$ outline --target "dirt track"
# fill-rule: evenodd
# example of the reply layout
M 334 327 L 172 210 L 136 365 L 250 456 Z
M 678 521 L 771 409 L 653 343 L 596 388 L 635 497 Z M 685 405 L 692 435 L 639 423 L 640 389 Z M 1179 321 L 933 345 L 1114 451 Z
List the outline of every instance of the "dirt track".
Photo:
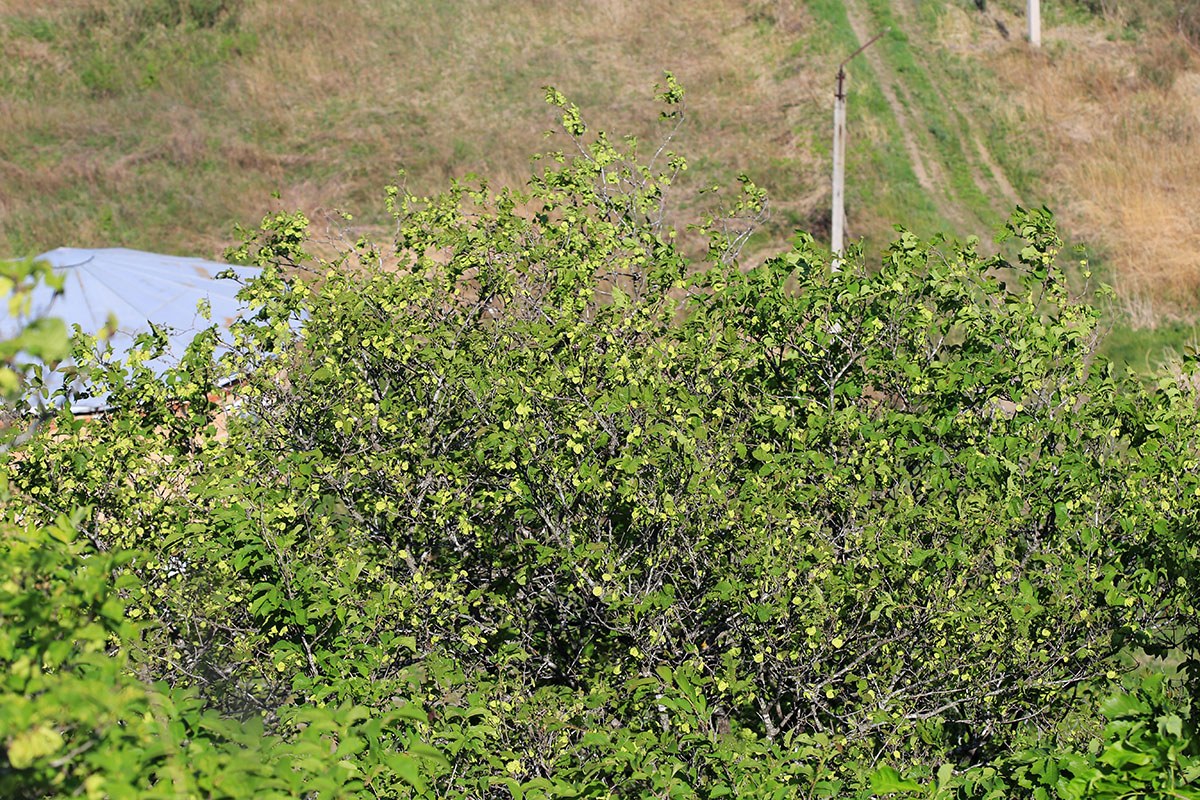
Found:
M 878 78 L 880 90 L 891 109 L 896 120 L 915 175 L 920 186 L 928 192 L 938 194 L 948 185 L 940 164 L 931 158 L 927 164 L 921 152 L 907 110 L 898 100 L 895 89 L 899 84 L 891 69 L 875 49 L 869 47 L 863 54 Z M 844 5 L 850 25 L 860 45 L 868 41 L 876 32 L 869 29 L 866 13 L 857 0 L 846 0 Z
M 905 88 L 881 54 L 872 47 L 863 53 L 877 77 L 880 90 L 893 113 L 914 173 L 920 186 L 939 200 L 944 200 L 948 215 L 953 221 L 962 223 L 961 215 L 952 196 L 951 184 L 945 168 L 931 148 L 923 150 L 919 143 L 921 139 L 919 129 L 908 109 L 915 107 L 908 95 L 898 96 L 905 93 Z M 973 120 L 967 114 L 966 119 L 971 141 L 963 148 L 973 147 L 981 165 L 1008 204 L 1015 205 L 1021 203 L 1018 194 L 986 146 Z M 859 0 L 845 0 L 844 7 L 851 27 L 860 44 L 865 42 L 877 32 L 870 28 L 868 13 Z M 903 24 L 909 37 L 913 39 L 912 22 L 905 0 L 894 0 L 893 4 L 899 23 Z M 992 194 L 977 164 L 967 156 L 973 180 L 985 197 Z M 948 101 L 939 93 L 938 101 L 944 104 Z

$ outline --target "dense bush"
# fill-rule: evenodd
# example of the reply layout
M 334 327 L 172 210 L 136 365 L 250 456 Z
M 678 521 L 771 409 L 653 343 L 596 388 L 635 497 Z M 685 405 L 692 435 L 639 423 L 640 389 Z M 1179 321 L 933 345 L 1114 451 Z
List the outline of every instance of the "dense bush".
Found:
M 925 797 L 989 798 L 1032 797 L 1042 800 L 1116 800 L 1132 798 L 1200 798 L 1200 740 L 1188 704 L 1166 690 L 1162 672 L 1144 677 L 1132 692 L 1120 692 L 1106 699 L 1100 706 L 1107 723 L 1101 736 L 1074 752 L 1035 747 L 1001 758 L 995 764 L 956 771 L 949 764 L 940 766 L 935 776 L 923 781 L 901 776 L 895 769 L 884 767 L 872 774 L 872 787 L 880 793 L 912 798 Z
M 1195 390 L 1187 372 L 1152 389 L 1117 381 L 1096 354 L 1098 312 L 1068 287 L 1049 213 L 1018 211 L 1005 229 L 1020 242 L 1014 262 L 902 232 L 877 266 L 853 252 L 837 273 L 811 238 L 751 269 L 736 263 L 737 246 L 766 201 L 749 181 L 730 215 L 704 223 L 710 259 L 694 265 L 662 222 L 666 188 L 684 161 L 661 151 L 649 164 L 586 129 L 575 108 L 551 91 L 578 155 L 551 157 L 524 195 L 463 182 L 433 201 L 390 190 L 398 237 L 387 251 L 362 240 L 331 264 L 309 255 L 304 218 L 279 214 L 233 254 L 267 269 L 246 291 L 258 312 L 234 328 L 233 354 L 214 365 L 215 331 L 199 338 L 182 367 L 161 380 L 137 366 L 94 366 L 117 408 L 96 423 L 64 418 L 2 467 L 17 502 L 6 505 L 11 524 L 45 526 L 83 507 L 80 529 L 109 574 L 123 610 L 106 648 L 128 662 L 122 678 L 191 698 L 209 719 L 240 720 L 294 747 L 301 715 L 329 708 L 361 708 L 374 732 L 336 754 L 358 781 L 327 792 L 366 795 L 395 773 L 439 796 L 837 796 L 871 791 L 867 775 L 884 765 L 944 770 L 1002 761 L 1021 747 L 1080 747 L 1103 726 L 1095 712 L 1137 647 L 1160 654 L 1192 634 L 1197 481 Z M 0 776 L 87 774 L 87 763 L 50 752 L 17 764 L 11 745 Z M 242 377 L 227 415 L 209 399 L 222 376 Z M 449 759 L 409 757 L 397 774 L 396 753 L 433 746 Z M 663 96 L 671 113 L 682 95 L 672 81 Z
M 379 713 L 346 704 L 329 709 L 298 706 L 279 710 L 266 733 L 263 718 L 239 719 L 221 714 L 190 688 L 171 687 L 128 668 L 128 654 L 143 636 L 123 598 L 151 594 L 128 566 L 145 555 L 133 549 L 109 547 L 79 530 L 90 509 L 80 508 L 54 518 L 41 513 L 34 496 L 13 494 L 7 481 L 0 481 L 0 694 L 0 797 L 15 798 L 82 795 L 92 798 L 212 797 L 294 797 L 301 793 L 354 794 L 370 784 L 374 791 L 396 791 L 395 783 L 422 788 L 417 759 L 445 763 L 444 756 L 421 742 L 410 743 L 394 732 L 395 720 L 427 720 L 414 706 Z M 43 262 L 0 262 L 0 280 L 7 291 L 9 318 L 16 324 L 0 331 L 0 393 L 8 403 L 0 443 L 6 454 L 40 431 L 39 406 L 30 407 L 23 390 L 39 385 L 42 367 L 29 366 L 30 355 L 52 365 L 71 352 L 62 320 L 36 318 L 31 307 L 33 289 L 41 282 L 60 288 L 62 283 Z M 171 672 L 178 652 L 158 651 Z M 18 450 L 10 456 L 20 463 L 26 456 Z M 349 752 L 358 756 L 353 766 L 344 759 Z
M 97 553 L 90 544 L 77 542 L 76 520 L 64 518 L 44 528 L 4 528 L 0 543 L 0 663 L 4 668 L 0 702 L 0 740 L 7 746 L 0 760 L 0 795 L 11 799 L 85 795 L 90 798 L 202 797 L 213 798 L 293 798 L 306 791 L 335 796 L 353 795 L 369 784 L 375 791 L 397 792 L 396 782 L 422 784 L 415 768 L 418 757 L 443 762 L 444 756 L 418 743 L 411 752 L 394 732 L 397 719 L 418 717 L 414 709 L 380 714 L 356 707 L 282 709 L 266 732 L 262 719 L 238 720 L 219 713 L 194 692 L 145 681 L 128 669 L 122 649 L 139 638 L 117 593 L 136 585 L 128 575 L 113 585 L 112 577 L 131 558 L 131 552 Z M 344 758 L 354 753 L 354 765 Z

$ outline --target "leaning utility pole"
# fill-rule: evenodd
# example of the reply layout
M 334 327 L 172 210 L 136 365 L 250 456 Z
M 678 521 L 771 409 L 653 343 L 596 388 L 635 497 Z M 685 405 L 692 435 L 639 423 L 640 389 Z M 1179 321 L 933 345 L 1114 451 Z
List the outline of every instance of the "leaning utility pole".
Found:
M 1040 0 L 1027 0 L 1028 38 L 1031 46 L 1035 48 L 1040 48 L 1041 44 L 1041 27 Z
M 845 221 L 844 198 L 844 184 L 846 133 L 846 103 L 845 82 L 846 78 L 845 65 L 889 31 L 890 27 L 882 31 L 841 62 L 838 68 L 835 91 L 832 194 L 831 247 L 833 255 L 832 268 L 835 272 L 839 269 L 842 255 Z

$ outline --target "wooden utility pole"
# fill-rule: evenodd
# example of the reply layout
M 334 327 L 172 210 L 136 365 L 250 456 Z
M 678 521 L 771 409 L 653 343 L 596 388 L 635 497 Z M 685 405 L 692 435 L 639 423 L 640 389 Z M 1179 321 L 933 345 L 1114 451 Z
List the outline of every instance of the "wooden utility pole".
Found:
M 846 138 L 846 99 L 845 84 L 846 78 L 845 65 L 889 31 L 890 27 L 882 31 L 841 62 L 837 73 L 835 93 L 833 153 L 831 247 L 833 255 L 832 268 L 836 272 L 840 267 L 843 245 L 845 222 L 844 197 L 844 181 Z
M 1031 46 L 1035 48 L 1040 48 L 1041 44 L 1041 27 L 1040 0 L 1027 0 L 1028 38 Z
M 844 67 L 839 67 L 835 96 L 833 154 L 831 248 L 833 254 L 832 269 L 838 270 L 843 249 L 844 227 L 844 177 L 846 133 L 846 117 L 845 72 Z

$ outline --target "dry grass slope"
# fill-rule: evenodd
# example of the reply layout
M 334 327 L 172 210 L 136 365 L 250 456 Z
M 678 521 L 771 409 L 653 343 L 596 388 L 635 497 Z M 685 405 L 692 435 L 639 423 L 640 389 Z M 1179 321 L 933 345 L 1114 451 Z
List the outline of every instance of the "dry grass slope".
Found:
M 1077 17 L 1053 19 L 1044 32 L 1045 52 L 1031 57 L 1023 41 L 1004 41 L 990 21 L 957 8 L 945 17 L 941 32 L 941 43 L 985 64 L 1005 87 L 1004 102 L 994 104 L 994 113 L 1012 129 L 1023 129 L 1042 159 L 1047 191 L 1073 237 L 1088 243 L 1101 257 L 1136 324 L 1152 325 L 1160 318 L 1194 313 L 1200 284 L 1200 62 L 1194 41 L 1176 27 L 1157 28 L 1135 38 L 1127 35 L 1128 9 L 1110 2 L 1111 15 L 1102 21 Z M 1014 33 L 1022 31 L 1022 19 L 995 2 L 989 8 Z
M 230 243 L 234 223 L 250 224 L 277 207 L 302 210 L 318 220 L 334 207 L 355 213 L 354 233 L 385 228 L 380 191 L 403 167 L 414 192 L 436 192 L 455 176 L 478 171 L 496 183 L 521 184 L 529 173 L 528 154 L 562 144 L 541 137 L 552 122 L 539 87 L 554 84 L 579 103 L 591 120 L 610 131 L 653 138 L 659 129 L 648 97 L 663 68 L 673 70 L 688 90 L 689 119 L 676 146 L 693 160 L 681 197 L 745 171 L 772 193 L 773 219 L 753 247 L 775 247 L 800 227 L 826 236 L 830 93 L 834 66 L 853 46 L 843 5 L 831 0 L 591 0 L 570 4 L 545 0 L 346 0 L 0 0 L 0 249 L 19 255 L 60 245 L 122 245 L 215 257 Z M 861 0 L 861 8 L 889 8 L 911 43 L 926 43 L 911 65 L 933 82 L 931 102 L 904 64 L 862 61 L 852 76 L 850 233 L 878 246 L 898 220 L 924 233 L 949 221 L 969 228 L 1014 202 L 1049 203 L 1064 215 L 1070 237 L 1093 246 L 1131 305 L 1185 312 L 1200 288 L 1200 64 L 1193 42 L 1200 36 L 1200 15 L 1186 16 L 1188 0 L 1109 0 L 1088 14 L 1086 2 L 1048 2 L 1044 53 L 1032 55 L 1020 38 L 1022 1 L 991 0 L 982 14 L 973 0 Z M 924 163 L 967 176 L 952 191 L 923 189 L 914 170 Z M 877 86 L 879 70 L 895 79 L 898 100 L 889 107 Z M 915 160 L 896 122 L 898 102 L 921 154 Z M 947 111 L 937 129 L 920 113 L 930 102 Z
M 35 250 L 68 242 L 81 245 L 119 242 L 215 256 L 229 240 L 231 223 L 254 221 L 274 205 L 270 193 L 279 190 L 278 204 L 316 214 L 337 205 L 379 224 L 381 188 L 405 167 L 410 187 L 419 192 L 439 191 L 451 177 L 479 171 L 498 183 L 521 184 L 529 174 L 528 155 L 557 145 L 541 136 L 552 124 L 539 87 L 555 84 L 609 130 L 655 136 L 655 110 L 647 100 L 664 69 L 672 69 L 689 90 L 689 123 L 678 146 L 696 160 L 696 186 L 751 170 L 799 219 L 811 211 L 823 170 L 800 134 L 799 108 L 826 101 L 816 90 L 813 65 L 787 51 L 792 38 L 808 24 L 801 9 L 779 2 L 758 11 L 734 0 L 646 3 L 612 0 L 567 4 L 530 0 L 490 1 L 380 0 L 335 4 L 313 0 L 209 0 L 225 7 L 212 27 L 145 25 L 145 9 L 188 0 L 62 0 L 49 7 L 31 0 L 0 0 L 0 87 L 0 198 L 4 198 L 0 236 L 12 250 Z

